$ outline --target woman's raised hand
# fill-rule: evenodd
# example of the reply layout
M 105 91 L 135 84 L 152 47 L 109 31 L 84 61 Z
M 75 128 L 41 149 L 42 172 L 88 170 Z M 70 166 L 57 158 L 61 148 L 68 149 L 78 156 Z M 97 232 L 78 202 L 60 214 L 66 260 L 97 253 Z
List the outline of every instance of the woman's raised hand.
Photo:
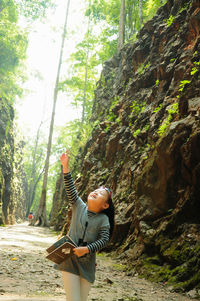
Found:
M 69 168 L 68 164 L 69 160 L 69 152 L 67 149 L 65 154 L 64 152 L 60 157 L 60 160 L 63 167 L 63 173 L 67 173 L 69 172 Z

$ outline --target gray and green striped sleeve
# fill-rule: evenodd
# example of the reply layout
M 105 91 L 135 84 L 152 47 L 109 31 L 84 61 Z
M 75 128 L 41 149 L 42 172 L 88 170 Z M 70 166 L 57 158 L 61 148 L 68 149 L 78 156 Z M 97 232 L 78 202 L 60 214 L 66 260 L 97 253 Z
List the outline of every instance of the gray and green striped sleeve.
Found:
M 99 236 L 97 240 L 87 245 L 88 249 L 89 249 L 90 253 L 96 252 L 100 250 L 106 246 L 109 240 L 109 228 L 107 227 L 105 227 L 100 229 Z
M 64 184 L 65 188 L 68 198 L 71 203 L 71 204 L 75 204 L 78 198 L 78 194 L 75 186 L 74 183 L 71 173 L 64 173 Z

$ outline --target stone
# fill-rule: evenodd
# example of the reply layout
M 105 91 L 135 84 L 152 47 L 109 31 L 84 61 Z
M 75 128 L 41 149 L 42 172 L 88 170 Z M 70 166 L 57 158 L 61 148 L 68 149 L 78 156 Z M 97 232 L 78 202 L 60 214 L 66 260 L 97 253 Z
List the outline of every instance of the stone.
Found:
M 190 298 L 194 299 L 198 297 L 198 293 L 197 293 L 196 289 L 192 289 L 194 290 L 189 290 L 191 291 L 187 292 L 187 294 Z

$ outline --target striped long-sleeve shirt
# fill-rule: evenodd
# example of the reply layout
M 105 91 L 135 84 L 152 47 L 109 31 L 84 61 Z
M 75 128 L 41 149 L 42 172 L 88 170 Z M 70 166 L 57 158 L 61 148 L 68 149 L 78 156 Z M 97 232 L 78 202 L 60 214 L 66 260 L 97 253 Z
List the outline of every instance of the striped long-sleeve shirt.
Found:
M 96 240 L 88 243 L 87 246 L 89 250 L 90 254 L 98 251 L 104 247 L 108 243 L 109 239 L 109 225 L 104 223 L 104 224 L 99 226 L 96 230 L 98 231 Z M 81 206 L 83 202 L 78 195 L 71 173 L 66 173 L 68 174 L 64 174 L 64 183 L 66 192 L 69 200 L 71 204 L 75 207 L 81 202 Z M 89 230 L 90 223 L 92 223 L 93 218 L 95 218 L 100 215 L 98 214 L 87 210 L 88 224 L 88 229 L 86 225 L 86 235 Z M 93 231 L 95 230 L 94 228 Z

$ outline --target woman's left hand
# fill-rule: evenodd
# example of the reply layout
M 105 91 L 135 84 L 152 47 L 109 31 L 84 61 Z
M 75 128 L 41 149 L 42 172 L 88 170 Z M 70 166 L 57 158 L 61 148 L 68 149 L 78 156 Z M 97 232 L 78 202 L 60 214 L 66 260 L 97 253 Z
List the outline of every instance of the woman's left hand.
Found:
M 78 247 L 73 249 L 74 254 L 78 257 L 84 256 L 84 255 L 89 253 L 89 250 L 87 246 L 82 246 L 84 247 Z

